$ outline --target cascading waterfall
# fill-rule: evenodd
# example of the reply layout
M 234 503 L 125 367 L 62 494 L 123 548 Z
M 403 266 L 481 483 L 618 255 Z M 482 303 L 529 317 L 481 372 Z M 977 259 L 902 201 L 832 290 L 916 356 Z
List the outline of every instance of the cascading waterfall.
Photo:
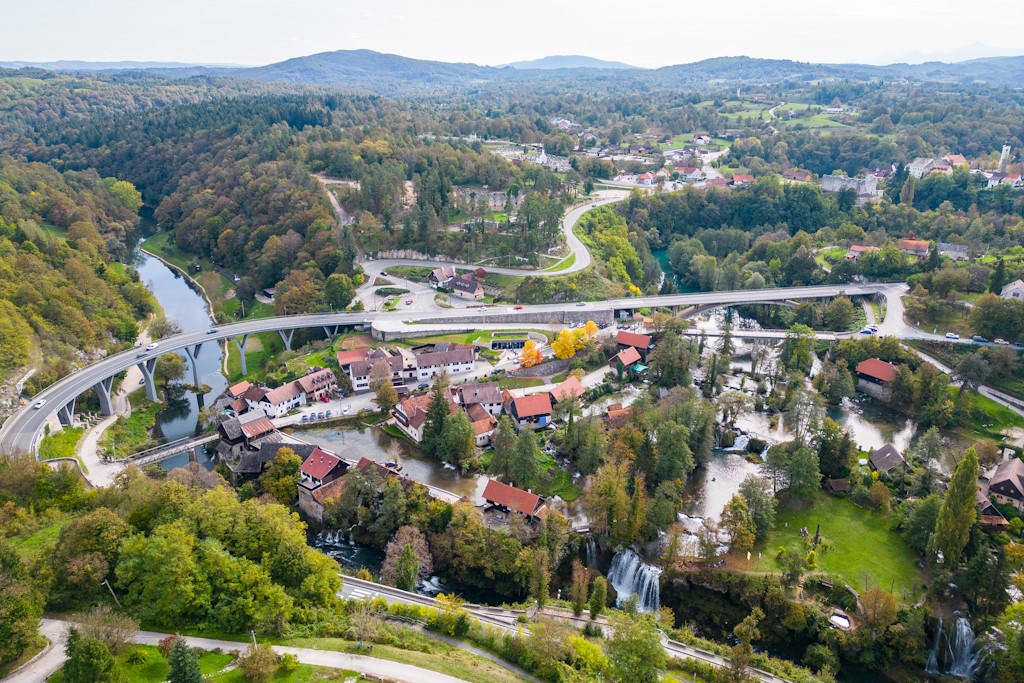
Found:
M 657 612 L 660 606 L 660 587 L 659 583 L 662 570 L 657 567 L 643 562 L 633 550 L 627 548 L 614 555 L 608 575 L 608 579 L 617 592 L 617 605 L 621 605 L 633 595 L 638 597 L 638 609 L 645 612 Z
M 585 560 L 587 567 L 596 568 L 597 558 L 596 543 L 593 537 L 589 536 L 586 538 L 585 553 Z
M 969 678 L 974 672 L 978 659 L 975 649 L 975 635 L 967 618 L 960 615 L 955 623 L 952 637 L 948 640 L 951 659 L 949 674 L 962 678 Z
M 749 435 L 741 434 L 736 437 L 732 447 L 728 448 L 729 451 L 746 452 L 750 439 Z
M 938 660 L 938 652 L 943 634 L 943 619 L 941 615 L 938 618 L 937 627 L 933 645 L 926 667 L 926 672 L 933 675 L 940 674 Z
M 978 654 L 975 650 L 976 638 L 968 619 L 963 616 L 958 616 L 948 634 L 943 630 L 944 623 L 941 615 L 938 620 L 934 642 L 925 670 L 930 675 L 937 676 L 945 674 L 965 679 L 971 679 L 976 672 L 979 658 Z M 939 654 L 943 638 L 946 642 L 945 655 L 943 661 L 939 662 Z M 944 664 L 948 664 L 948 669 L 943 670 Z

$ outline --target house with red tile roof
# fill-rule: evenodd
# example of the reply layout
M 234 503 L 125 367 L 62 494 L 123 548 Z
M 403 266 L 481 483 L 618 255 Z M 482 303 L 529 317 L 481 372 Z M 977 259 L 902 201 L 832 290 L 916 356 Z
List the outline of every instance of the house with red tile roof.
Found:
M 496 480 L 490 479 L 484 489 L 483 498 L 489 505 L 513 513 L 523 514 L 532 520 L 542 520 L 546 518 L 549 511 L 542 498 L 536 494 Z
M 725 178 L 719 177 L 714 178 L 710 178 L 706 180 L 705 185 L 706 188 L 710 188 L 715 187 L 724 188 L 728 186 L 728 182 Z
M 929 251 L 930 245 L 928 241 L 924 240 L 904 239 L 899 240 L 898 245 L 899 249 L 905 253 L 923 258 L 927 256 Z
M 506 409 L 518 431 L 526 427 L 546 427 L 550 421 L 552 410 L 550 395 L 546 393 L 517 397 L 513 397 L 506 403 Z
M 748 174 L 734 174 L 732 180 L 732 185 L 738 187 L 740 186 L 752 184 L 754 180 L 753 176 Z
M 628 370 L 641 361 L 640 355 L 635 347 L 629 346 L 613 356 L 609 361 L 610 367 L 617 370 L 620 362 L 624 369 Z
M 485 416 L 471 423 L 474 433 L 476 447 L 481 448 L 490 444 L 497 430 L 498 422 L 493 416 L 485 413 Z
M 861 362 L 857 365 L 856 372 L 858 376 L 866 380 L 879 384 L 888 384 L 894 380 L 897 372 L 897 366 L 891 363 L 875 358 L 870 358 Z
M 632 412 L 632 408 L 624 408 L 619 404 L 611 404 L 605 416 L 605 424 L 607 430 L 619 429 L 627 425 L 631 418 Z
M 306 458 L 300 469 L 300 484 L 306 484 L 310 489 L 318 487 L 340 477 L 345 473 L 347 466 L 340 458 L 318 447 Z
M 571 375 L 550 390 L 549 393 L 553 404 L 569 399 L 580 397 L 585 391 L 584 387 L 576 376 Z
M 337 362 L 342 372 L 348 373 L 352 363 L 359 361 L 365 361 L 368 357 L 370 349 L 364 348 L 356 349 L 337 351 Z
M 648 352 L 653 348 L 652 336 L 639 334 L 623 330 L 619 330 L 616 335 L 616 341 L 619 351 L 632 347 L 636 349 L 642 359 L 646 360 Z
M 424 394 L 403 399 L 392 410 L 396 425 L 418 443 L 422 442 L 424 425 L 426 421 L 433 393 L 429 392 Z M 450 414 L 455 414 L 460 409 L 453 399 L 449 388 L 447 396 Z
M 247 381 L 242 381 L 228 388 L 227 392 L 230 397 L 234 399 L 240 398 L 252 385 Z

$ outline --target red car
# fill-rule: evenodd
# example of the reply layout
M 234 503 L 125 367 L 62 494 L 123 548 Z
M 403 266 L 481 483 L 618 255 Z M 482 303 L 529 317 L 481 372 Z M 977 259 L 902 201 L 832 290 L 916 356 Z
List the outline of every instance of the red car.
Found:
M 413 303 L 413 299 L 407 299 L 405 302 L 406 306 L 414 304 Z
M 515 307 L 514 305 L 514 310 L 522 310 L 524 306 L 520 305 L 516 305 Z

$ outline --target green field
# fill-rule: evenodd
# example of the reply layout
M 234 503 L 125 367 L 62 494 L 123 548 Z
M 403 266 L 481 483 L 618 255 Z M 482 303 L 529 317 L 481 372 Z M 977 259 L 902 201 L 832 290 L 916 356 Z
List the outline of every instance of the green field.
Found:
M 499 379 L 499 387 L 503 390 L 507 389 L 511 390 L 516 389 L 520 389 L 541 386 L 545 383 L 543 379 L 536 377 L 503 377 Z
M 115 658 L 126 680 L 135 683 L 160 683 L 166 680 L 170 670 L 167 660 L 156 646 L 136 645 L 131 646 Z M 220 672 L 234 660 L 234 655 L 225 653 L 203 652 L 199 658 L 199 666 L 205 678 Z M 146 653 L 146 661 L 140 664 L 133 664 L 128 661 L 128 652 L 141 651 Z M 63 680 L 63 672 L 59 671 L 48 680 L 59 682 Z M 293 681 L 312 680 L 308 678 L 275 678 L 270 680 Z M 244 680 L 233 678 L 223 677 L 219 675 L 206 680 Z M 240 672 L 237 668 L 229 673 Z
M 576 255 L 575 251 L 565 258 L 543 269 L 546 272 L 558 271 L 566 269 L 570 267 L 574 264 Z
M 70 518 L 61 518 L 46 526 L 40 528 L 25 536 L 16 536 L 8 538 L 7 542 L 16 550 L 23 559 L 31 561 L 43 550 L 56 542 L 63 526 L 70 522 Z
M 781 546 L 804 557 L 808 552 L 807 541 L 798 533 L 801 527 L 808 528 L 812 541 L 816 527 L 820 523 L 822 536 L 830 547 L 826 552 L 817 552 L 817 571 L 841 579 L 862 593 L 871 585 L 880 585 L 887 589 L 894 585 L 893 594 L 904 603 L 912 602 L 922 591 L 923 579 L 917 569 L 917 558 L 898 533 L 889 529 L 889 515 L 864 509 L 845 499 L 819 494 L 813 506 L 796 511 L 784 508 L 778 511 L 775 529 L 767 540 L 756 548 L 764 554 L 758 564 L 752 559 L 749 569 L 776 572 L 782 569 L 775 556 Z
M 997 441 L 1001 440 L 1004 432 L 1011 428 L 1024 428 L 1024 418 L 1012 410 L 983 395 L 975 393 L 971 396 L 972 410 L 971 422 L 962 430 L 974 439 L 993 439 Z M 950 394 L 955 397 L 959 392 L 959 387 L 949 387 Z M 985 417 L 979 418 L 977 414 L 980 411 Z
M 55 433 L 49 434 L 42 439 L 39 446 L 39 456 L 41 460 L 48 460 L 54 458 L 69 458 L 75 456 L 77 445 L 85 431 L 81 428 L 66 427 Z
M 830 247 L 816 252 L 814 256 L 816 262 L 823 267 L 830 267 L 842 259 L 849 249 L 842 247 Z
M 160 403 L 148 403 L 145 397 L 145 388 L 141 388 L 129 395 L 128 399 L 132 406 L 132 413 L 128 418 L 120 417 L 103 433 L 96 448 L 101 454 L 106 453 L 113 448 L 116 458 L 122 458 L 157 444 L 149 435 L 156 423 L 156 415 L 164 406 Z

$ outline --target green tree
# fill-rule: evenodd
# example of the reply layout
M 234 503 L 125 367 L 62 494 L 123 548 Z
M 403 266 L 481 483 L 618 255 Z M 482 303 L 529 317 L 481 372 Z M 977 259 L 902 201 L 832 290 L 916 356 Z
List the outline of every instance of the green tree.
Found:
M 572 565 L 570 595 L 573 612 L 576 617 L 581 616 L 584 609 L 586 607 L 588 595 L 588 589 L 590 578 L 588 570 L 578 558 L 574 558 Z
M 376 391 L 374 400 L 382 414 L 388 414 L 398 402 L 398 396 L 396 388 L 390 382 L 379 385 Z
M 660 633 L 652 615 L 638 614 L 632 616 L 624 615 L 615 620 L 613 634 L 607 645 L 608 656 L 612 667 L 614 680 L 623 681 L 635 681 L 639 683 L 653 683 L 658 680 L 658 671 L 666 665 L 666 656 L 661 644 Z
M 913 204 L 915 192 L 915 178 L 912 176 L 908 176 L 900 192 L 899 199 L 899 203 L 910 208 Z
M 387 545 L 385 557 L 381 572 L 384 583 L 406 590 L 414 590 L 417 580 L 432 571 L 432 563 L 426 539 L 421 531 L 413 526 L 402 526 Z
M 601 576 L 594 577 L 593 586 L 588 604 L 591 620 L 597 619 L 603 612 L 605 608 L 607 600 L 607 582 L 605 578 Z
M 844 296 L 840 296 L 833 299 L 826 308 L 823 318 L 823 323 L 827 329 L 838 331 L 845 331 L 850 329 L 855 319 L 855 309 L 850 299 Z
M 996 295 L 1000 295 L 1007 282 L 1006 268 L 1004 259 L 1000 257 L 991 275 L 988 291 Z
M 537 549 L 534 553 L 534 558 L 532 563 L 531 580 L 530 586 L 531 590 L 531 597 L 536 601 L 539 608 L 543 608 L 550 598 L 550 574 L 548 554 L 544 549 Z
M 759 622 L 764 618 L 764 612 L 758 607 L 754 607 L 750 614 L 734 627 L 733 632 L 739 642 L 732 649 L 730 653 L 730 668 L 728 672 L 729 676 L 728 680 L 738 683 L 742 683 L 748 679 L 748 668 L 753 652 L 752 643 L 760 638 L 760 632 L 757 627 Z
M 431 400 L 428 406 L 427 415 L 423 431 L 423 443 L 428 453 L 435 457 L 443 459 L 442 455 L 445 444 L 444 437 L 446 424 L 450 414 L 449 399 L 447 394 L 448 384 L 447 376 L 443 374 L 437 377 L 431 391 Z
M 165 353 L 157 358 L 153 373 L 154 381 L 158 384 L 162 384 L 166 387 L 170 383 L 178 381 L 185 377 L 185 363 L 182 357 L 175 353 Z
M 203 678 L 198 659 L 198 654 L 196 650 L 188 646 L 184 638 L 179 637 L 175 639 L 174 645 L 168 657 L 168 662 L 170 669 L 168 676 L 168 683 L 201 683 Z
M 978 459 L 974 448 L 969 448 L 964 457 L 957 466 L 950 480 L 948 488 L 940 509 L 934 532 L 928 543 L 928 553 L 933 562 L 941 552 L 945 568 L 953 569 L 958 565 L 977 515 L 977 504 L 976 495 L 978 475 Z
M 873 635 L 879 635 L 897 620 L 897 605 L 894 597 L 879 586 L 873 586 L 862 597 L 865 619 Z
M 941 457 L 943 452 L 943 442 L 941 434 L 937 427 L 932 426 L 921 436 L 915 449 L 915 453 L 927 466 Z
M 989 364 L 978 353 L 970 353 L 963 356 L 953 370 L 953 376 L 961 385 L 963 391 L 974 392 L 986 381 L 989 373 Z
M 787 470 L 789 481 L 789 489 L 791 493 L 805 500 L 809 500 L 820 487 L 821 473 L 819 468 L 818 455 L 813 449 L 805 447 L 796 450 L 791 456 Z
M 750 517 L 754 524 L 757 539 L 763 540 L 774 529 L 776 514 L 776 502 L 774 496 L 769 492 L 766 480 L 754 475 L 748 475 L 740 485 L 739 492 L 748 507 Z
M 511 480 L 512 463 L 515 457 L 517 437 L 513 423 L 507 415 L 503 415 L 499 418 L 497 431 L 494 438 L 491 460 L 488 466 L 488 473 L 493 477 L 507 481 Z
M 531 428 L 526 427 L 520 434 L 516 443 L 516 448 L 509 469 L 510 479 L 516 486 L 523 489 L 532 488 L 539 481 L 540 469 L 538 454 L 538 448 L 535 434 Z
M 259 489 L 269 493 L 283 505 L 289 506 L 296 500 L 298 493 L 297 486 L 301 477 L 300 469 L 303 461 L 292 449 L 285 447 L 278 450 L 273 460 L 268 464 L 266 470 L 258 477 Z
M 461 410 L 447 418 L 444 430 L 444 448 L 441 456 L 444 461 L 454 464 L 464 471 L 468 469 L 472 463 L 475 456 L 475 434 L 471 423 L 466 413 Z
M 252 683 L 264 683 L 273 675 L 276 667 L 276 656 L 270 646 L 265 644 L 260 644 L 255 647 L 251 646 L 238 658 L 238 665 L 246 680 Z
M 16 551 L 0 537 L 0 665 L 18 658 L 37 636 L 39 619 L 42 614 L 42 597 L 33 587 L 27 570 Z
M 784 366 L 789 369 L 796 369 L 806 374 L 810 369 L 813 358 L 813 331 L 810 327 L 800 324 L 794 324 L 789 329 L 784 340 L 780 357 Z
M 750 515 L 748 507 L 744 499 L 738 495 L 734 495 L 723 509 L 721 516 L 721 526 L 728 531 L 730 539 L 730 552 L 736 554 L 744 553 L 752 548 L 755 540 L 756 526 Z
M 67 683 L 119 683 L 125 679 L 116 662 L 106 646 L 97 638 L 89 636 L 83 637 L 76 627 L 70 627 L 65 648 L 67 659 L 63 669 L 63 680 Z
M 942 501 L 937 494 L 933 493 L 921 499 L 904 504 L 910 507 L 910 511 L 903 526 L 902 535 L 908 546 L 921 553 L 925 552 L 930 538 L 934 531 L 941 507 Z
M 341 311 L 347 308 L 351 302 L 355 294 L 355 287 L 351 279 L 348 275 L 341 273 L 334 273 L 329 276 L 326 281 L 324 293 L 326 301 L 333 311 Z
M 819 468 L 824 478 L 836 478 L 848 476 L 851 467 L 854 463 L 853 459 L 854 451 L 852 440 L 847 432 L 837 423 L 829 417 L 825 417 L 817 434 Z

